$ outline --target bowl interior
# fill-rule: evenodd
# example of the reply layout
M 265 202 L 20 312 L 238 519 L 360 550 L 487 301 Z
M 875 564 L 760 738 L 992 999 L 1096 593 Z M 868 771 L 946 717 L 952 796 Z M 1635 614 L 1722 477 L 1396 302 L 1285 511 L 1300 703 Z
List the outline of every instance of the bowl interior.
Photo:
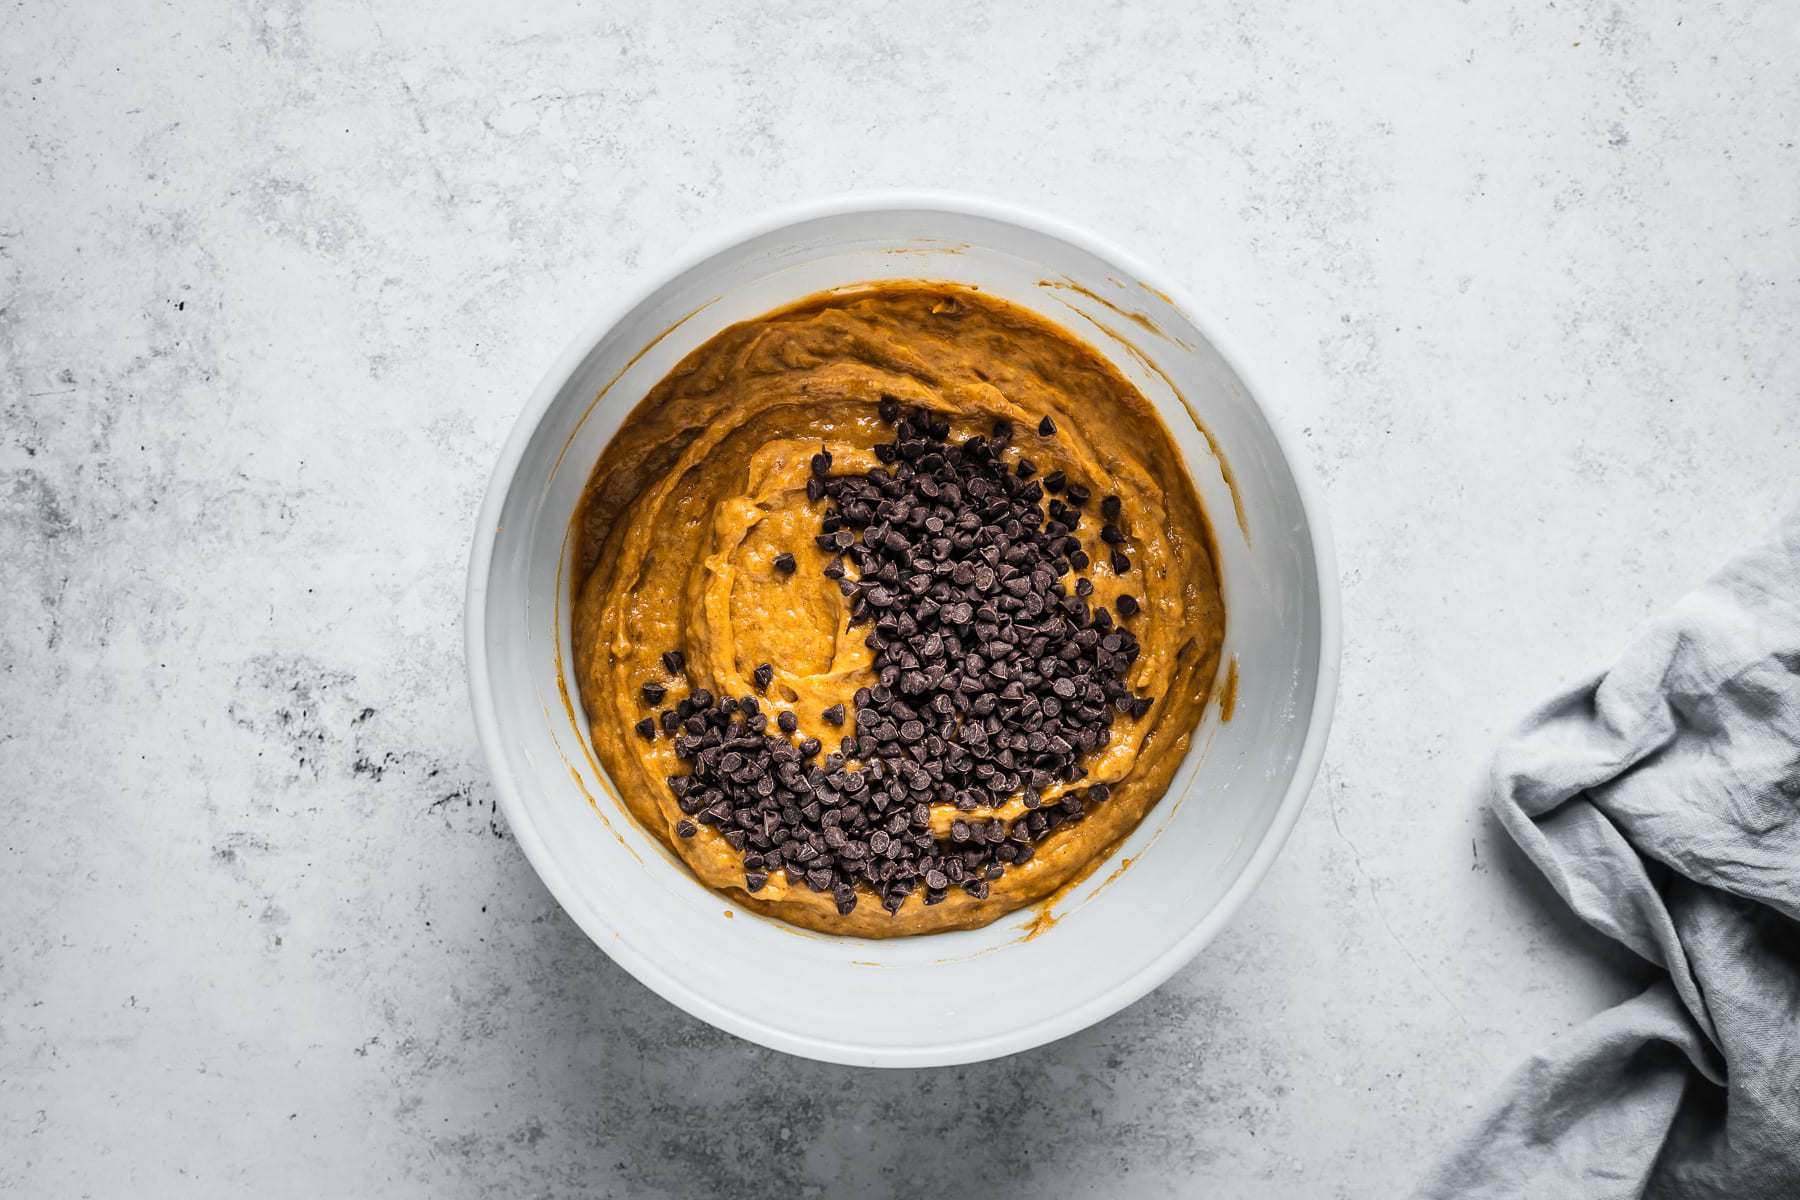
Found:
M 1107 1015 L 1155 986 L 1211 936 L 1260 874 L 1302 803 L 1323 731 L 1321 673 L 1331 671 L 1313 536 L 1300 490 L 1269 424 L 1230 363 L 1173 301 L 1074 238 L 1002 216 L 920 204 L 827 213 L 769 229 L 700 260 L 653 292 L 566 359 L 540 390 L 541 417 L 493 485 L 503 490 L 486 570 L 471 581 L 471 644 L 478 719 L 511 826 L 556 897 L 593 939 L 648 985 L 700 1017 L 771 1047 L 834 1061 L 878 1065 L 927 1065 L 979 1059 L 1045 1042 Z M 683 356 L 724 327 L 819 290 L 884 278 L 954 279 L 1035 310 L 1088 340 L 1151 397 L 1181 448 L 1214 527 L 1227 606 L 1226 667 L 1237 675 L 1231 720 L 1211 704 L 1169 793 L 1109 861 L 1052 903 L 1049 920 L 1028 909 L 980 930 L 893 940 L 838 939 L 755 917 L 701 886 L 621 808 L 593 754 L 565 663 L 569 661 L 570 517 L 592 464 L 635 403 Z

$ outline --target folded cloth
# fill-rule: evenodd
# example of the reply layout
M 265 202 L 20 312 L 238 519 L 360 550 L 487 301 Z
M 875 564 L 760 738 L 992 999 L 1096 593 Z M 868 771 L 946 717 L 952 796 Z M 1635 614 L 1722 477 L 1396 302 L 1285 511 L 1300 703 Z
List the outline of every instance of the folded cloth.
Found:
M 1659 1197 L 1800 1198 L 1800 514 L 1797 509 L 1770 541 L 1744 555 L 1646 629 L 1612 669 L 1546 703 L 1500 750 L 1493 765 L 1490 803 L 1507 829 L 1579 917 L 1665 972 L 1643 993 L 1595 1017 L 1514 1073 L 1468 1135 L 1423 1183 L 1421 1197 Z

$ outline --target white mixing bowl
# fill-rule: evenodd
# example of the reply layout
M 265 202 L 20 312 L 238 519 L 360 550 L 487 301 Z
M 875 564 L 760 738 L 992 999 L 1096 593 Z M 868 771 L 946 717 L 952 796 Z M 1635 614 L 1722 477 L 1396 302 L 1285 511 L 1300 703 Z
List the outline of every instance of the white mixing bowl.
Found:
M 1144 995 L 1192 957 L 1221 929 L 1265 873 L 1296 820 L 1324 752 L 1339 655 L 1337 584 L 1320 500 L 1215 324 L 1201 319 L 1176 288 L 1092 236 L 1010 207 L 933 194 L 831 200 L 767 217 L 683 259 L 580 335 L 546 375 L 522 413 L 493 474 L 474 541 L 467 604 L 467 646 L 475 721 L 510 828 L 556 899 L 599 946 L 654 991 L 711 1024 L 779 1050 L 852 1065 L 923 1066 L 977 1061 L 1033 1047 L 1094 1023 Z M 932 278 L 971 284 L 1038 312 L 1089 340 L 1154 401 L 1183 453 L 1216 531 L 1227 614 L 1225 657 L 1238 676 L 1231 720 L 1211 704 L 1169 792 L 1110 859 L 1044 910 L 1022 910 L 983 929 L 881 941 L 810 934 L 748 913 L 702 886 L 623 810 L 595 760 L 570 678 L 570 518 L 593 462 L 632 408 L 681 358 L 723 328 L 824 289 L 884 278 Z

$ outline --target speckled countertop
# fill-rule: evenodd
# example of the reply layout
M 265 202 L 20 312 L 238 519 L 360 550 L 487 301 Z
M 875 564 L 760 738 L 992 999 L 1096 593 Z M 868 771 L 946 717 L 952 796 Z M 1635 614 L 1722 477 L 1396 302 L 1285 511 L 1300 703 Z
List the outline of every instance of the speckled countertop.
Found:
M 1198 18 L 1177 4 L 1054 9 L 872 5 L 564 6 L 523 17 L 506 5 L 30 3 L 0 10 L 0 785 L 0 1189 L 27 1195 L 714 1195 L 1391 1196 L 1510 1065 L 1635 986 L 1629 968 L 1562 917 L 1476 805 L 1484 752 L 1525 707 L 1613 652 L 1628 632 L 1800 497 L 1800 23 L 1778 4 L 1235 4 Z M 631 981 L 561 915 L 496 817 L 465 704 L 460 610 L 467 539 L 489 467 L 532 382 L 591 312 L 694 235 L 752 210 L 839 189 L 938 185 L 1009 198 L 1092 226 L 1161 265 L 1225 318 L 1324 479 L 1342 559 L 1346 639 L 1338 725 L 1312 803 L 1266 884 L 1212 949 L 1143 1002 L 1061 1044 L 971 1068 L 875 1074 L 793 1060 L 713 1032 Z

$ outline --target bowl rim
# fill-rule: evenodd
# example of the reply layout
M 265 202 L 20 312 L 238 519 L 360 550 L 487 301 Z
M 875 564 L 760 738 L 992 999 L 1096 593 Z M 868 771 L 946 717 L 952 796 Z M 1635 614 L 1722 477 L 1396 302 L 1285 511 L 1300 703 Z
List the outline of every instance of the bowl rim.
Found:
M 657 271 L 645 272 L 576 332 L 547 370 L 516 419 L 488 481 L 471 545 L 465 605 L 465 655 L 477 739 L 509 827 L 545 887 L 594 944 L 650 990 L 690 1014 L 751 1042 L 798 1056 L 852 1066 L 917 1067 L 958 1065 L 1011 1055 L 1060 1039 L 1105 1019 L 1143 997 L 1195 957 L 1234 918 L 1269 871 L 1297 822 L 1321 765 L 1333 716 L 1341 658 L 1340 595 L 1334 547 L 1318 483 L 1283 421 L 1265 401 L 1270 392 L 1248 367 L 1224 325 L 1181 286 L 1113 243 L 1076 225 L 1009 202 L 940 190 L 887 190 L 841 193 L 769 209 L 692 239 Z M 1202 333 L 1237 377 L 1271 431 L 1297 491 L 1309 533 L 1318 588 L 1320 651 L 1311 714 L 1298 758 L 1273 820 L 1243 869 L 1217 903 L 1164 953 L 1090 1001 L 1028 1025 L 986 1037 L 897 1047 L 874 1047 L 795 1034 L 725 1007 L 673 977 L 629 940 L 615 937 L 607 919 L 577 894 L 556 864 L 528 811 L 503 745 L 486 647 L 487 593 L 500 516 L 531 438 L 572 373 L 607 333 L 660 289 L 714 256 L 752 239 L 817 219 L 890 210 L 940 212 L 1010 224 L 1074 245 L 1160 293 Z

